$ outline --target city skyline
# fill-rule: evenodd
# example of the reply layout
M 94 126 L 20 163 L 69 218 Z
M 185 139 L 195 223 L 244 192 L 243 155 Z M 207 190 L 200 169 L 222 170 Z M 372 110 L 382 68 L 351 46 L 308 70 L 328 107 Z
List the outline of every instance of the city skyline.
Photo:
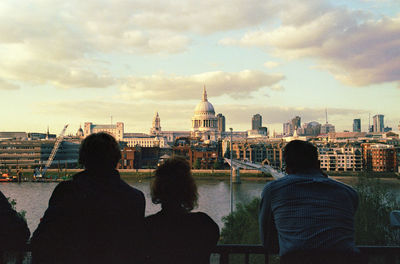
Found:
M 397 130 L 400 119 L 398 100 L 400 96 L 400 55 L 397 51 L 400 38 L 400 1 L 251 1 L 222 2 L 217 7 L 213 1 L 196 2 L 192 1 L 118 1 L 100 4 L 96 1 L 43 1 L 34 2 L 3 1 L 0 5 L 1 22 L 0 31 L 0 94 L 1 98 L 0 131 L 46 131 L 49 125 L 52 133 L 59 133 L 66 122 L 70 124 L 69 133 L 75 133 L 84 122 L 107 123 L 120 121 L 125 123 L 127 132 L 148 132 L 155 112 L 159 112 L 162 130 L 190 130 L 194 109 L 201 97 L 203 85 L 206 85 L 209 101 L 214 105 L 216 114 L 221 113 L 226 117 L 226 128 L 232 127 L 237 132 L 251 129 L 251 117 L 258 112 L 263 118 L 263 124 L 271 132 L 282 132 L 282 123 L 300 115 L 302 123 L 314 121 L 325 124 L 325 109 L 328 109 L 329 123 L 336 125 L 336 131 L 352 130 L 353 119 L 361 119 L 361 131 L 367 131 L 369 115 L 381 114 L 385 116 L 385 125 Z

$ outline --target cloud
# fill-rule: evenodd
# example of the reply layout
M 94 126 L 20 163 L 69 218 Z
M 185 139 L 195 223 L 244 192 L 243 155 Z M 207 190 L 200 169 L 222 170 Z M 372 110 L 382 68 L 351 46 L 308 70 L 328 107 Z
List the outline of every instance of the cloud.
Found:
M 264 66 L 267 68 L 274 68 L 280 65 L 280 63 L 273 61 L 268 61 L 264 63 Z
M 161 74 L 141 77 L 134 76 L 130 77 L 122 84 L 121 89 L 124 98 L 129 99 L 147 98 L 167 100 L 187 100 L 200 98 L 201 94 L 201 88 L 206 85 L 209 96 L 216 96 L 227 95 L 235 97 L 240 96 L 248 97 L 250 93 L 266 87 L 276 90 L 281 89 L 275 85 L 285 78 L 282 74 L 269 74 L 261 71 L 247 70 L 235 73 L 223 72 L 222 71 L 210 72 L 187 76 L 182 76 Z
M 8 62 L 6 61 L 0 62 L 0 76 L 4 76 L 11 79 L 37 84 L 49 84 L 63 88 L 101 88 L 110 86 L 115 82 L 113 78 L 109 76 L 102 76 L 88 70 L 72 67 L 65 66 L 61 64 L 43 61 L 29 61 L 21 60 L 23 61 Z
M 19 86 L 14 84 L 1 79 L 0 80 L 0 90 L 18 90 L 20 87 Z
M 355 10 L 350 10 L 342 7 L 330 6 L 325 3 L 317 4 L 312 0 L 312 4 L 301 1 L 280 13 L 281 25 L 272 30 L 259 30 L 247 32 L 241 39 L 223 39 L 218 43 L 226 45 L 257 46 L 272 52 L 277 56 L 288 59 L 295 59 L 305 57 L 316 59 L 319 67 L 329 71 L 339 80 L 346 84 L 354 86 L 363 86 L 380 83 L 400 81 L 400 48 L 400 14 L 396 17 L 388 17 L 384 16 L 375 20 L 370 14 Z

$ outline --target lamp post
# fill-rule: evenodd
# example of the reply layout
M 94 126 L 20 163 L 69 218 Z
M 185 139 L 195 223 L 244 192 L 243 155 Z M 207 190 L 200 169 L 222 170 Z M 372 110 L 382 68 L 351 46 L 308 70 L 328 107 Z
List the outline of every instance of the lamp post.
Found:
M 230 169 L 230 204 L 231 214 L 233 211 L 233 165 L 232 161 L 233 157 L 232 140 L 233 128 L 229 128 L 230 130 L 230 166 L 231 164 Z

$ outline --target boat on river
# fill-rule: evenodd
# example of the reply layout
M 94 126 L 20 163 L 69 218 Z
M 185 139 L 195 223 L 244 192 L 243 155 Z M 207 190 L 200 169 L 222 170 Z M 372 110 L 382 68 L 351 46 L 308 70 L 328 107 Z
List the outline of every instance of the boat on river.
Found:
M 9 182 L 16 181 L 17 179 L 15 176 L 15 180 L 13 176 L 11 176 L 7 173 L 1 173 L 0 182 Z

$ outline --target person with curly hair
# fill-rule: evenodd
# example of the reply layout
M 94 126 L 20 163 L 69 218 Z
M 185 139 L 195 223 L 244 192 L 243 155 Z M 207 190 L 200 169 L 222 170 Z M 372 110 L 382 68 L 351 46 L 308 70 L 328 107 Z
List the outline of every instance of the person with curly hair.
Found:
M 198 196 L 196 184 L 192 176 L 190 166 L 186 159 L 179 157 L 175 157 L 167 160 L 157 168 L 155 175 L 155 179 L 152 183 L 151 188 L 151 195 L 153 203 L 157 204 L 161 204 L 162 209 L 158 213 L 146 217 L 145 221 L 147 242 L 147 264 L 189 263 L 200 264 L 209 263 L 210 255 L 219 238 L 219 227 L 208 215 L 202 212 L 191 212 L 197 205 Z

